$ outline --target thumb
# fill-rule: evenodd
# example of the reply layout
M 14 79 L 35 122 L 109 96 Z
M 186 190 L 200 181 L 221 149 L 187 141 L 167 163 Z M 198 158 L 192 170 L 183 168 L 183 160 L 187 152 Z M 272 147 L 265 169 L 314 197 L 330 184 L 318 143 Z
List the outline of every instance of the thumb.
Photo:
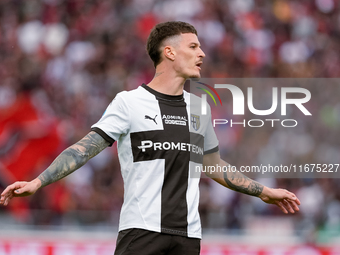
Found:
M 14 193 L 18 195 L 22 194 L 28 191 L 27 190 L 25 187 L 21 187 L 21 188 L 15 190 Z
M 16 189 L 14 192 L 17 194 L 21 194 L 22 193 L 22 189 Z

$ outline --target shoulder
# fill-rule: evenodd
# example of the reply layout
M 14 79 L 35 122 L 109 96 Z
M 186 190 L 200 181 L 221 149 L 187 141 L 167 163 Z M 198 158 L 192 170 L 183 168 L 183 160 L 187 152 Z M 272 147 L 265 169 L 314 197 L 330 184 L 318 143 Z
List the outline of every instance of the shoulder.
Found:
M 183 92 L 183 96 L 185 100 L 186 103 L 189 104 L 192 110 L 197 109 L 200 111 L 200 110 L 202 106 L 202 98 L 192 93 L 188 92 L 184 90 Z M 211 109 L 209 104 L 210 103 L 206 102 L 206 106 L 209 113 Z
M 117 93 L 115 97 L 116 98 L 122 98 L 122 99 L 130 97 L 138 93 L 136 93 L 138 89 L 138 88 L 133 90 L 127 91 L 125 90 Z
M 118 99 L 127 100 L 131 100 L 139 98 L 142 98 L 149 94 L 151 94 L 145 90 L 142 86 L 139 86 L 138 88 L 128 91 L 122 91 L 118 93 L 117 92 L 115 99 L 118 98 Z
M 194 101 L 196 102 L 201 101 L 201 97 L 198 96 L 192 93 L 188 92 L 185 90 L 183 90 L 183 97 L 187 100 Z
M 128 91 L 122 91 L 116 94 L 114 98 L 112 99 L 112 103 L 115 102 L 120 104 L 129 102 L 138 96 L 140 89 L 138 89 L 141 87 L 137 87 L 139 88 L 132 90 Z

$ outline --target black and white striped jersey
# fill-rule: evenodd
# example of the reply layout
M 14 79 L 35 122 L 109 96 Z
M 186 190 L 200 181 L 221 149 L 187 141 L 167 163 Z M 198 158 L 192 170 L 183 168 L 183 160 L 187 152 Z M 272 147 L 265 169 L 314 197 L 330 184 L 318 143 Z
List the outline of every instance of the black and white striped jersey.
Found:
M 190 101 L 197 97 L 184 91 L 183 95 L 173 96 L 162 94 L 144 84 L 133 91 L 119 93 L 108 107 L 100 120 L 90 128 L 112 144 L 114 140 L 118 142 L 118 152 L 124 184 L 124 201 L 120 215 L 119 230 L 131 228 L 139 228 L 158 232 L 176 234 L 196 238 L 201 238 L 201 226 L 198 212 L 199 194 L 199 178 L 192 174 L 194 169 L 202 165 L 203 154 L 218 151 L 218 142 L 211 123 L 210 108 L 207 115 L 201 115 L 199 111 L 190 106 Z

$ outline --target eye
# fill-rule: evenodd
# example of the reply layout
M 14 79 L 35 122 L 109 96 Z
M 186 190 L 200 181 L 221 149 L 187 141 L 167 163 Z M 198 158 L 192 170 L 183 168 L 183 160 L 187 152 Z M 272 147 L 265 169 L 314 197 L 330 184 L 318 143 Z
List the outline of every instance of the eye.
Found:
M 190 48 L 195 49 L 196 46 L 192 45 L 194 46 L 190 46 Z

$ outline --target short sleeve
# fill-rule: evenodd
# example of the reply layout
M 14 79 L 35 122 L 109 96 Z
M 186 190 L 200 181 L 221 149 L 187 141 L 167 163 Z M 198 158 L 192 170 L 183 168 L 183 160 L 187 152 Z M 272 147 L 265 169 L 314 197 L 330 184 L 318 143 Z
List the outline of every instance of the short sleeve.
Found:
M 128 108 L 123 98 L 125 92 L 118 93 L 109 105 L 104 113 L 98 122 L 91 126 L 91 130 L 96 132 L 100 135 L 112 145 L 114 141 L 118 140 L 121 135 L 127 133 L 130 126 L 129 116 L 130 116 Z
M 208 112 L 209 112 L 209 116 L 206 131 L 204 137 L 204 154 L 208 154 L 216 152 L 219 150 L 218 145 L 219 143 L 217 137 L 213 128 L 211 119 L 211 115 L 210 106 Z

